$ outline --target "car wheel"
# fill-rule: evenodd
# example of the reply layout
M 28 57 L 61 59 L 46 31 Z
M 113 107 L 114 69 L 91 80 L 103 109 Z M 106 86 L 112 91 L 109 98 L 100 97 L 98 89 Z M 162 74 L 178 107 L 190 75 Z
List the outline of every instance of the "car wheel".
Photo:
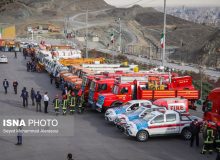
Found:
M 148 140 L 149 136 L 148 132 L 143 130 L 142 130 L 138 132 L 136 137 L 139 142 L 144 142 Z
M 183 139 L 188 140 L 190 140 L 192 136 L 192 134 L 188 128 L 184 128 L 181 133 Z

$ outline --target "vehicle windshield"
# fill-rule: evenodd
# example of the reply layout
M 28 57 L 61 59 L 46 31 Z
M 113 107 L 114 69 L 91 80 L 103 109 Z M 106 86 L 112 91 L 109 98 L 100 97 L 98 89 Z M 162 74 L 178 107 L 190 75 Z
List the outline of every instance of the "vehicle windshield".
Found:
M 112 90 L 113 95 L 114 94 L 118 94 L 119 87 L 116 85 L 115 84 Z
M 123 103 L 121 106 L 126 109 L 126 108 L 130 106 L 132 104 L 129 102 L 125 102 L 127 103 Z
M 98 91 L 102 91 L 107 89 L 107 84 L 106 83 L 104 84 L 98 84 Z
M 90 85 L 90 89 L 91 91 L 95 91 L 96 84 L 93 80 Z
M 142 118 L 147 121 L 148 121 L 155 116 L 154 114 L 150 113 L 148 114 L 147 114 Z
M 135 112 L 134 110 L 134 113 L 142 112 L 147 108 L 143 107 L 138 108 Z

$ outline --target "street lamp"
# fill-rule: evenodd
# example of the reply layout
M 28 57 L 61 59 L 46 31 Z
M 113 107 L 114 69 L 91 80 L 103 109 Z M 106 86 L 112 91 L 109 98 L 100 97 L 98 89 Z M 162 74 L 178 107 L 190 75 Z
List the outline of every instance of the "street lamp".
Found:
M 202 78 L 203 74 L 202 76 L 203 71 L 203 67 L 201 66 L 199 66 L 200 80 L 200 99 L 204 98 L 203 97 L 203 76 Z
M 119 45 L 118 50 L 121 54 L 122 50 L 122 31 L 121 18 L 118 18 L 118 20 L 114 20 L 119 23 L 119 31 L 115 31 L 118 33 L 119 33 Z
M 88 9 L 87 7 L 86 14 L 86 58 L 88 58 Z

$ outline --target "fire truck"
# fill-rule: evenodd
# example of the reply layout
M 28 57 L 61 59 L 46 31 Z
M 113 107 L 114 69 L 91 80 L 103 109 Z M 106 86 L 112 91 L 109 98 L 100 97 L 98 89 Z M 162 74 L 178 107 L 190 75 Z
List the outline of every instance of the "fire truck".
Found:
M 216 126 L 219 121 L 220 123 L 220 88 L 216 88 L 210 92 L 206 99 L 203 103 L 203 104 L 204 117 L 203 118 L 205 122 L 211 124 L 209 125 L 213 127 L 214 129 L 215 127 Z
M 94 109 L 95 107 L 95 105 L 98 99 L 98 95 L 104 93 L 111 93 L 113 87 L 116 81 L 117 82 L 120 78 L 121 76 L 124 77 L 126 77 L 126 82 L 133 82 L 136 78 L 136 81 L 138 77 L 147 77 L 147 79 L 152 81 L 152 80 L 160 82 L 160 78 L 161 78 L 167 81 L 169 80 L 170 76 L 173 76 L 174 78 L 175 74 L 167 73 L 164 72 L 164 73 L 145 72 L 141 73 L 137 72 L 139 73 L 120 73 L 113 76 L 114 75 L 107 77 L 101 77 L 93 79 L 90 86 L 89 91 L 88 102 L 90 106 L 91 104 Z M 125 82 L 125 78 L 123 78 L 124 80 Z M 139 78 L 141 79 L 143 78 Z
M 138 80 L 137 79 L 132 82 L 127 82 L 125 81 L 126 77 L 121 77 L 120 81 L 115 84 L 113 88 L 111 93 L 107 93 L 99 94 L 98 100 L 96 104 L 98 112 L 99 111 L 105 111 L 107 108 L 121 105 L 121 104 L 130 100 L 143 99 L 150 100 L 154 100 L 162 98 L 169 98 L 180 97 L 185 98 L 189 100 L 189 105 L 193 105 L 195 101 L 195 100 L 199 99 L 199 91 L 194 89 L 194 87 L 192 84 L 192 78 L 189 76 L 186 76 L 182 77 L 174 77 L 169 80 L 169 82 L 160 80 L 159 84 L 156 80 L 155 82 L 149 80 L 145 77 L 143 77 L 142 81 Z

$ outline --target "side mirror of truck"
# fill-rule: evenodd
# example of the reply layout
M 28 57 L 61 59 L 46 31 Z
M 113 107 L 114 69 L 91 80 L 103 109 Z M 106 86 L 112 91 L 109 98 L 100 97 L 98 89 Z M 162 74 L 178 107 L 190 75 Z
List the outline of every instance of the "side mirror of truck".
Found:
M 212 102 L 209 101 L 207 105 L 207 111 L 211 111 L 212 109 Z

